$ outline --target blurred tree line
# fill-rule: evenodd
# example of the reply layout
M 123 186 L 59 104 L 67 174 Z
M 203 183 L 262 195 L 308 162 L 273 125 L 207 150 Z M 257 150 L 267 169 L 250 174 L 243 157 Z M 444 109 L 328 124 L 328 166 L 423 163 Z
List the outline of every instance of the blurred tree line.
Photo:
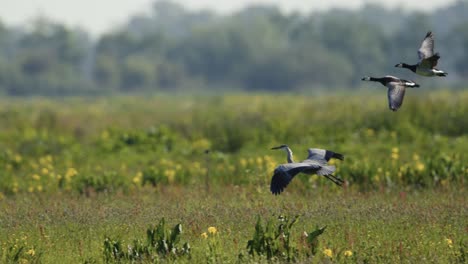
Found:
M 405 77 L 418 78 L 400 69 L 394 70 L 394 64 L 404 61 L 410 63 L 417 62 L 417 49 L 427 30 L 433 30 L 436 34 L 436 50 L 442 54 L 439 67 L 450 73 L 443 86 L 461 87 L 468 77 L 468 1 L 460 1 L 431 13 L 408 12 L 400 9 L 388 9 L 371 3 L 358 10 L 335 9 L 325 12 L 285 14 L 273 6 L 251 6 L 229 16 L 221 16 L 209 11 L 191 12 L 174 3 L 166 1 L 156 1 L 147 15 L 135 15 L 124 25 L 94 39 L 86 31 L 71 28 L 44 18 L 38 18 L 24 27 L 8 27 L 0 22 L 0 93 L 11 95 L 40 95 L 103 94 L 111 92 L 203 90 L 216 91 L 227 89 L 286 91 L 316 88 L 330 89 L 359 87 L 361 75 L 377 75 L 394 74 Z

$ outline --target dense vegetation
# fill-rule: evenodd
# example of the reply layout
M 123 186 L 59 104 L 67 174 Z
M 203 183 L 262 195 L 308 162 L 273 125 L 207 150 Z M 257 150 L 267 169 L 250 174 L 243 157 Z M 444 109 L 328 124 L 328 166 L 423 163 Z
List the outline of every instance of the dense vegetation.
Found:
M 360 95 L 346 94 L 316 97 L 308 96 L 234 95 L 215 97 L 140 96 L 111 98 L 25 99 L 2 100 L 0 108 L 0 206 L 0 263 L 41 263 L 164 262 L 217 263 L 283 261 L 322 262 L 326 261 L 386 263 L 427 261 L 441 263 L 466 262 L 466 222 L 467 217 L 466 190 L 468 177 L 467 92 L 425 92 L 418 90 L 408 92 L 405 104 L 398 112 L 388 111 L 383 87 L 381 93 Z M 336 175 L 348 183 L 341 189 L 322 177 L 302 175 L 297 177 L 279 197 L 269 194 L 269 183 L 273 168 L 285 160 L 285 153 L 269 150 L 271 146 L 289 143 L 299 160 L 305 156 L 307 147 L 321 147 L 345 153 L 345 160 L 334 163 L 338 168 Z
M 347 154 L 345 162 L 339 162 L 337 175 L 348 181 L 351 187 L 366 190 L 378 188 L 433 188 L 453 184 L 457 185 L 466 183 L 468 157 L 464 152 L 468 143 L 467 93 L 441 93 L 417 95 L 418 90 L 408 94 L 404 107 L 394 114 L 387 109 L 384 88 L 379 95 L 355 96 L 344 95 L 312 97 L 286 96 L 237 96 L 182 98 L 166 96 L 147 98 L 137 97 L 106 99 L 70 99 L 63 102 L 44 100 L 20 100 L 4 101 L 0 109 L 2 149 L 0 161 L 6 170 L 1 171 L 3 180 L 0 184 L 0 191 L 5 195 L 27 192 L 42 192 L 53 193 L 69 190 L 80 193 L 123 190 L 127 191 L 147 185 L 157 186 L 161 184 L 189 185 L 200 184 L 200 178 L 209 177 L 210 184 L 232 185 L 253 184 L 266 189 L 273 168 L 285 158 L 284 154 L 269 150 L 271 146 L 288 143 L 299 159 L 304 157 L 308 147 L 315 146 L 330 149 Z M 330 183 L 317 178 L 301 177 L 304 182 L 296 187 L 305 190 Z
M 208 11 L 190 12 L 171 2 L 157 1 L 148 15 L 135 15 L 123 26 L 92 39 L 87 32 L 40 18 L 23 27 L 8 27 L 0 23 L 0 92 L 11 95 L 56 95 L 146 91 L 203 90 L 217 91 L 231 89 L 285 91 L 319 88 L 328 89 L 360 86 L 361 75 L 377 75 L 392 74 L 413 79 L 415 75 L 392 66 L 402 61 L 411 63 L 417 60 L 416 50 L 426 31 L 433 30 L 436 36 L 436 50 L 442 54 L 439 67 L 450 73 L 443 81 L 445 87 L 462 87 L 467 78 L 468 42 L 468 2 L 459 1 L 450 6 L 429 13 L 409 12 L 400 9 L 388 10 L 377 5 L 366 5 L 357 11 L 335 10 L 319 13 L 298 13 L 286 14 L 271 6 L 259 6 L 247 8 L 229 16 L 220 16 Z M 442 85 L 441 80 L 424 79 L 422 85 L 436 87 Z

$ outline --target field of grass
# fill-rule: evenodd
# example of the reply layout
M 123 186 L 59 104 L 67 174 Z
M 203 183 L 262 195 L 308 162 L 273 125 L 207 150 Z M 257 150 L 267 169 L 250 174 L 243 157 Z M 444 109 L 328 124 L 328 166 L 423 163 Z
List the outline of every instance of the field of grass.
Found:
M 285 261 L 310 262 L 388 263 L 403 262 L 466 263 L 468 223 L 467 183 L 468 179 L 468 92 L 431 92 L 420 96 L 408 95 L 402 108 L 395 113 L 388 110 L 385 96 L 371 94 L 323 96 L 268 95 L 242 95 L 183 97 L 172 96 L 50 99 L 1 99 L 0 112 L 0 263 L 33 263 L 180 262 L 217 263 Z M 305 158 L 309 146 L 329 149 L 345 154 L 345 160 L 336 162 L 336 175 L 347 181 L 343 189 L 318 176 L 299 175 L 279 197 L 269 194 L 269 183 L 274 167 L 286 161 L 285 153 L 269 149 L 279 144 L 289 144 L 298 160 Z

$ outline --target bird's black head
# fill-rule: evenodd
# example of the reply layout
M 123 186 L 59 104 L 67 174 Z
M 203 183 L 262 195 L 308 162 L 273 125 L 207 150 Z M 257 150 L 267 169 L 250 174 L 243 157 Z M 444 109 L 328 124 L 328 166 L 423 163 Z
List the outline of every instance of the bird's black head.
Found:
M 285 144 L 275 147 L 270 148 L 273 150 L 280 149 L 288 148 L 289 147 Z

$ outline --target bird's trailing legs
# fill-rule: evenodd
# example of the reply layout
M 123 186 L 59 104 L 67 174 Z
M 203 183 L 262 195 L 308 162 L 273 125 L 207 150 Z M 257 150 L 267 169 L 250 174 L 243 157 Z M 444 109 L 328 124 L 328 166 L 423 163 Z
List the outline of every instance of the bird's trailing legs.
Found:
M 345 182 L 343 180 L 332 175 L 324 175 L 325 177 L 335 183 L 336 185 L 341 186 L 343 186 L 341 185 Z

